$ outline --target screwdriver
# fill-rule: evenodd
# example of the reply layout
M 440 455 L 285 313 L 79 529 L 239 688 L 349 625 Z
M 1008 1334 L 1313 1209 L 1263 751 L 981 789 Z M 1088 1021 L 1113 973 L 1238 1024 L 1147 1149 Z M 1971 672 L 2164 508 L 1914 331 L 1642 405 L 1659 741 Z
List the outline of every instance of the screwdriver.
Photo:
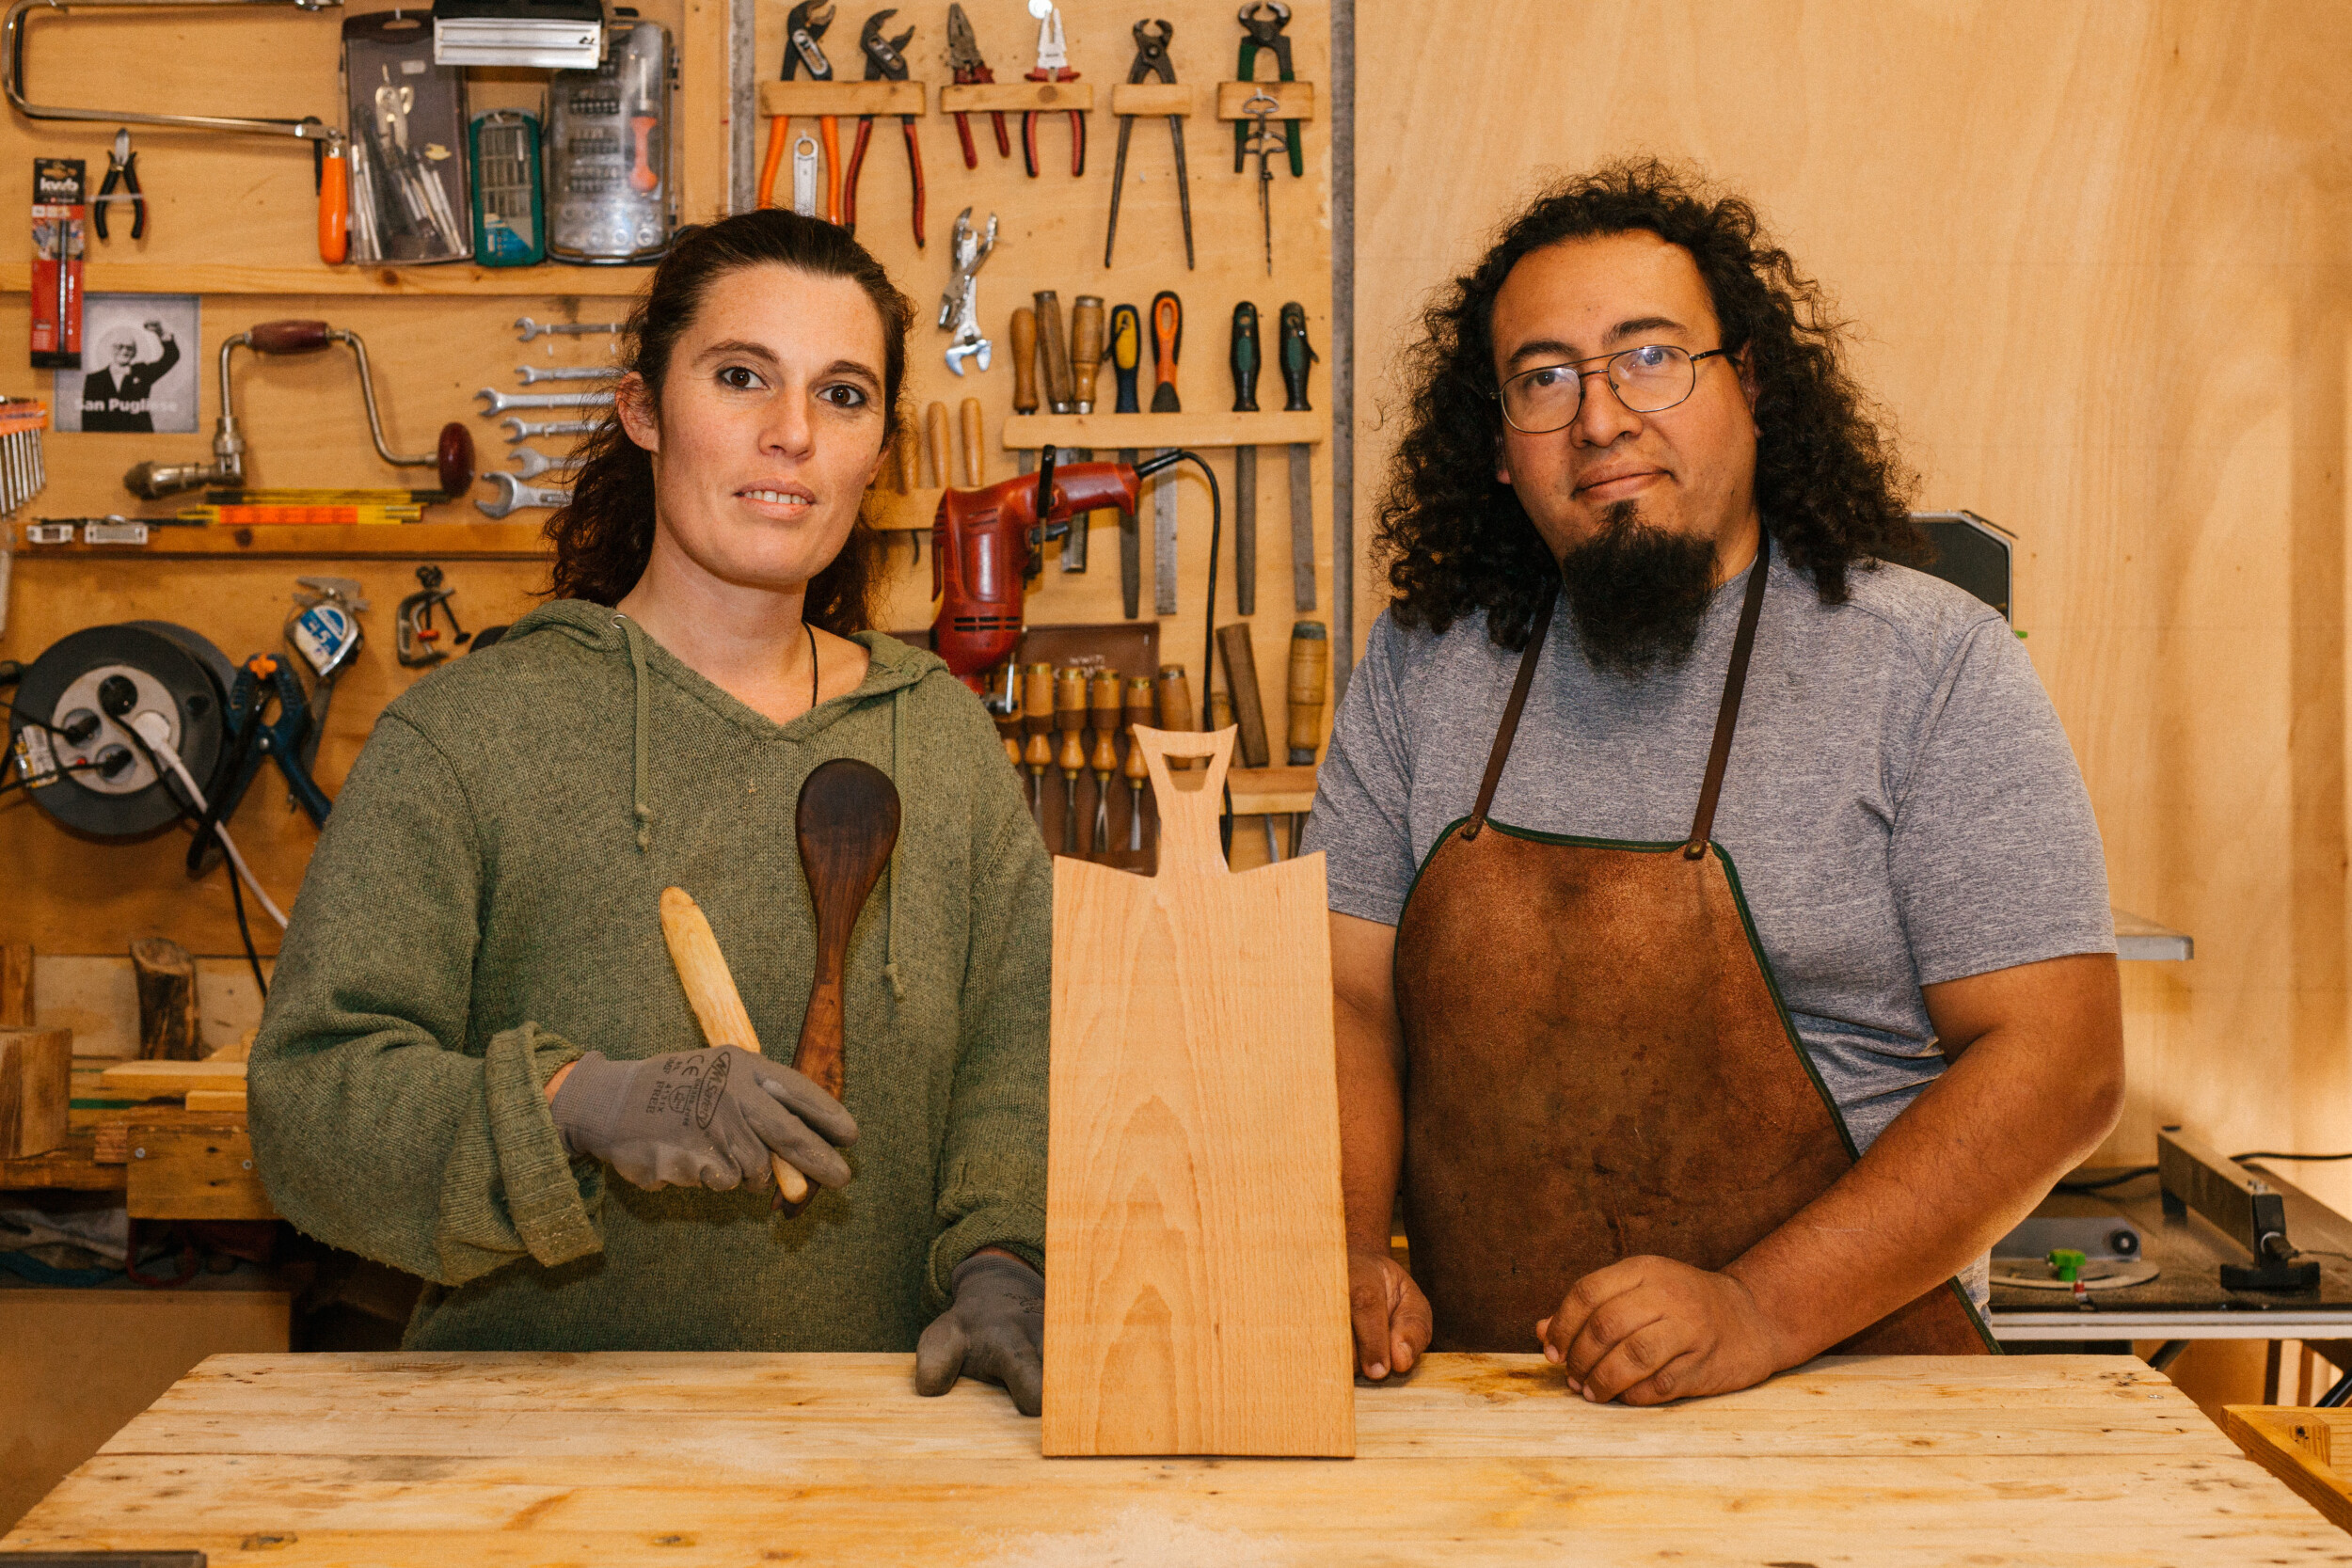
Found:
M 1061 853 L 1078 857 L 1078 778 L 1087 766 L 1087 754 L 1081 736 L 1089 718 L 1086 673 L 1074 664 L 1057 672 L 1054 690 L 1055 722 L 1062 736 L 1057 762 L 1065 783 L 1065 793 Z
M 1163 290 L 1152 301 L 1152 351 L 1156 384 L 1150 409 L 1156 414 L 1182 411 L 1176 383 L 1183 331 L 1183 307 L 1178 294 Z M 1167 615 L 1177 613 L 1177 499 L 1172 476 L 1161 478 L 1154 486 L 1154 614 Z M 1162 448 L 1154 455 L 1166 455 L 1175 449 Z
M 1095 777 L 1097 802 L 1089 848 L 1089 858 L 1102 859 L 1108 851 L 1110 835 L 1108 811 L 1111 775 L 1120 766 L 1114 737 L 1123 716 L 1120 678 L 1115 672 L 1102 671 L 1088 680 L 1089 715 L 1094 737 L 1089 765 Z
M 1054 752 L 1048 736 L 1054 727 L 1054 672 L 1052 664 L 1040 661 L 1026 665 L 1023 686 L 1022 724 L 1028 736 L 1023 758 L 1031 774 L 1031 805 L 1042 838 L 1044 818 L 1043 782 L 1046 770 L 1053 763 Z
M 1082 415 L 1092 412 L 1099 370 L 1104 352 L 1104 302 L 1099 296 L 1080 295 L 1073 300 L 1073 324 L 1070 348 L 1074 411 Z M 1061 570 L 1083 573 L 1087 568 L 1093 513 L 1073 517 L 1061 552 Z M 1093 449 L 1074 449 L 1075 460 L 1089 463 L 1096 457 Z
M 1237 613 L 1248 618 L 1255 613 L 1257 466 L 1258 451 L 1255 445 L 1240 444 L 1234 447 L 1234 580 Z M 1258 412 L 1256 388 L 1262 363 L 1259 313 L 1254 304 L 1245 300 L 1234 307 L 1232 323 L 1230 362 L 1235 391 L 1233 412 Z
M 1040 406 L 1036 372 L 1038 329 L 1035 312 L 1028 307 L 1020 307 L 1012 312 L 1010 329 L 1015 384 L 1012 406 L 1016 415 L 1035 415 Z M 1034 449 L 1023 448 L 1017 454 L 1018 472 L 1025 475 L 1034 471 L 1037 460 Z
M 1136 741 L 1133 731 L 1137 723 L 1151 725 L 1155 717 L 1153 683 L 1149 677 L 1127 678 L 1124 688 L 1123 727 L 1128 735 L 1128 752 L 1121 772 L 1130 788 L 1130 822 L 1127 848 L 1138 854 L 1143 849 L 1143 788 L 1150 773 L 1140 746 Z
M 1109 319 L 1109 341 L 1106 352 L 1113 368 L 1116 387 L 1115 412 L 1138 413 L 1137 380 L 1142 337 L 1140 313 L 1133 305 L 1123 304 L 1114 309 Z M 1127 620 L 1136 619 L 1139 612 L 1140 569 L 1140 545 L 1137 520 L 1134 512 L 1121 509 L 1119 515 L 1122 611 Z M 1120 449 L 1118 461 L 1133 467 L 1138 458 L 1137 449 Z

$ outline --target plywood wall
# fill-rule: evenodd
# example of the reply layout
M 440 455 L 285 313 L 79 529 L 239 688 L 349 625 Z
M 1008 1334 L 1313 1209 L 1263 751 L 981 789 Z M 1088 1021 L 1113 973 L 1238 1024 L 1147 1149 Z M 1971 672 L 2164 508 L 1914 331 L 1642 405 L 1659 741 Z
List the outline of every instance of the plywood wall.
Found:
M 2150 1159 L 2156 1123 L 2189 1120 L 2226 1148 L 2352 1148 L 2346 1065 L 2345 473 L 2352 231 L 2343 87 L 2352 13 L 2331 5 L 1889 3 L 1885 0 L 1609 0 L 1408 6 L 1364 0 L 1358 37 L 1358 488 L 1364 518 L 1394 435 L 1379 421 L 1393 354 L 1424 293 L 1477 254 L 1484 234 L 1548 176 L 1630 151 L 1693 159 L 1751 195 L 1862 328 L 1857 365 L 1898 420 L 1931 506 L 1978 510 L 2021 536 L 2017 621 L 2080 757 L 2102 824 L 2116 902 L 2194 934 L 2193 963 L 2125 965 L 2131 1097 L 2111 1153 Z M 2352 1180 L 2342 1167 L 2306 1167 L 2312 1187 L 2344 1206 Z M 1363 621 L 1384 601 L 1367 569 Z

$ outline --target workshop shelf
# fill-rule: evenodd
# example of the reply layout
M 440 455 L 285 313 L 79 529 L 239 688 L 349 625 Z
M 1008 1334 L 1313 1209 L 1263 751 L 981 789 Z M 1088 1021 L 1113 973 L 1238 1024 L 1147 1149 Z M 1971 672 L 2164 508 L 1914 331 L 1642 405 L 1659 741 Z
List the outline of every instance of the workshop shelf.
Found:
M 475 295 L 528 298 L 635 295 L 649 276 L 650 266 L 591 267 L 549 264 L 504 269 L 455 264 L 402 267 L 372 263 L 330 267 L 317 261 L 282 267 L 220 263 L 181 264 L 95 260 L 86 265 L 84 288 L 90 293 L 185 293 L 245 295 Z M 31 267 L 28 262 L 0 263 L 0 293 L 29 291 Z

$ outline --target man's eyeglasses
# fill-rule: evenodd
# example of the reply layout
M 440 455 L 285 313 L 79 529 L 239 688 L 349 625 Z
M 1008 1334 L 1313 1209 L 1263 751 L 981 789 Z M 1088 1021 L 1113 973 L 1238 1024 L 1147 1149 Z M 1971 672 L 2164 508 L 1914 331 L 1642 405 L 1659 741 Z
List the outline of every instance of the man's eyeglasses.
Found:
M 1694 391 L 1698 361 L 1728 354 L 1724 347 L 1693 354 L 1672 344 L 1648 344 L 1582 360 L 1534 368 L 1505 379 L 1497 394 L 1506 424 L 1520 434 L 1542 435 L 1565 429 L 1577 419 L 1587 377 L 1605 374 L 1621 404 L 1631 413 L 1659 413 L 1685 402 Z

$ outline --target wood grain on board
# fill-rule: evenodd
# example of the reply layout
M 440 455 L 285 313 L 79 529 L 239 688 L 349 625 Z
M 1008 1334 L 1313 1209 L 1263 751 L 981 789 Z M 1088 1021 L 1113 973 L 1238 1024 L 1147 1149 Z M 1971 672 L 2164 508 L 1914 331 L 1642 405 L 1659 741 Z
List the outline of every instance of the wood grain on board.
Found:
M 1234 735 L 1181 735 L 1137 726 L 1163 815 L 1159 873 L 1149 879 L 1066 857 L 1057 858 L 1048 1164 L 1044 1449 L 1048 1454 L 1350 1454 L 1355 1446 L 1325 884 L 1321 855 L 1234 875 L 1221 859 L 1215 814 Z M 1165 764 L 1168 754 L 1209 757 L 1208 768 L 1172 775 Z
M 1740 1394 L 1645 1411 L 1584 1404 L 1538 1356 L 1432 1355 L 1401 1386 L 1352 1389 L 1359 1443 L 1354 1462 L 1041 1459 L 1039 1424 L 1016 1415 L 999 1389 L 967 1381 L 936 1401 L 915 1396 L 909 1355 L 435 1354 L 215 1356 L 175 1386 L 0 1539 L 0 1548 L 195 1547 L 222 1561 L 259 1552 L 284 1568 L 342 1562 L 513 1564 L 649 1560 L 691 1568 L 777 1557 L 938 1564 L 1229 1563 L 1257 1568 L 1374 1560 L 1398 1564 L 1840 1561 L 1856 1554 L 1900 1568 L 1966 1560 L 2047 1560 L 2054 1547 L 2118 1565 L 2199 1560 L 2324 1563 L 2345 1553 L 2344 1535 L 2241 1453 L 2159 1374 L 2124 1357 L 1826 1358 Z M 657 1438 L 689 1411 L 691 1443 Z

